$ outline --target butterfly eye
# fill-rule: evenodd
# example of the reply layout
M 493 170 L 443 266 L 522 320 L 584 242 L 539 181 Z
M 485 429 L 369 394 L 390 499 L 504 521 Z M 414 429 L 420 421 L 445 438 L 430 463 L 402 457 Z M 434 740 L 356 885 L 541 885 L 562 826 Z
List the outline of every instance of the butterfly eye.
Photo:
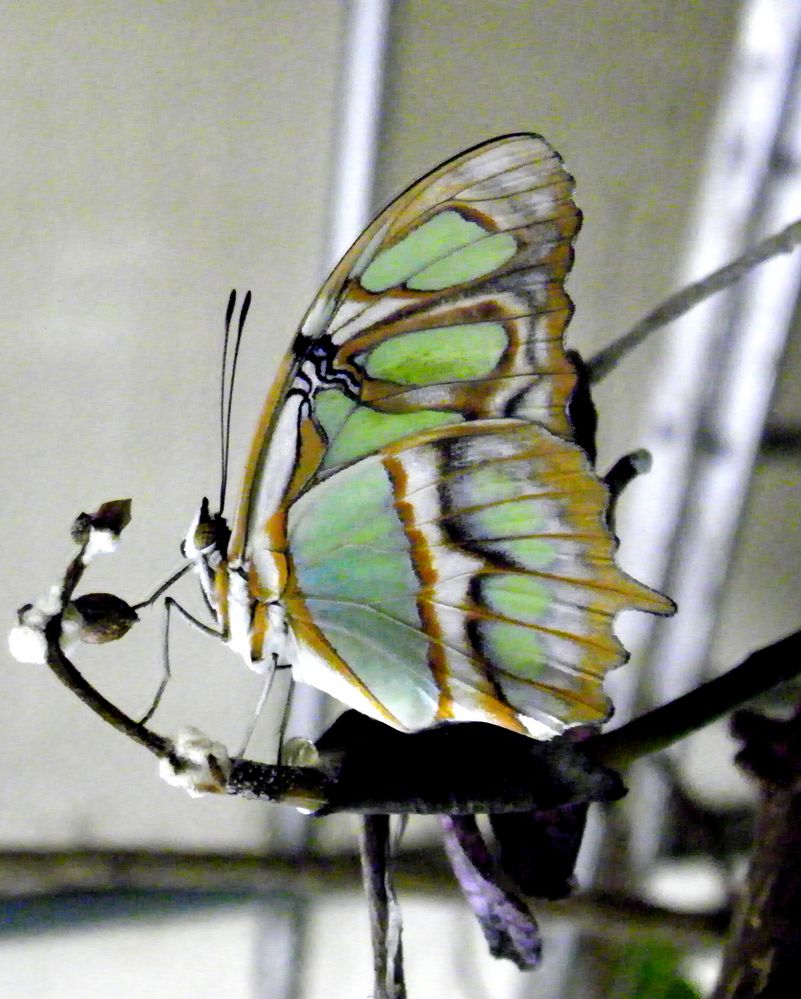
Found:
M 180 545 L 180 550 L 183 557 L 192 560 L 197 559 L 206 548 L 213 544 L 215 535 L 214 522 L 209 512 L 208 500 L 204 497 L 199 508 L 188 529 L 185 537 Z
M 200 552 L 211 547 L 215 547 L 215 543 L 217 535 L 216 524 L 217 518 L 210 515 L 208 498 L 204 497 L 196 518 L 187 536 L 187 548 Z
M 213 521 L 209 520 L 207 521 L 200 521 L 195 529 L 193 537 L 193 545 L 196 550 L 201 551 L 215 546 L 216 536 L 215 526 Z

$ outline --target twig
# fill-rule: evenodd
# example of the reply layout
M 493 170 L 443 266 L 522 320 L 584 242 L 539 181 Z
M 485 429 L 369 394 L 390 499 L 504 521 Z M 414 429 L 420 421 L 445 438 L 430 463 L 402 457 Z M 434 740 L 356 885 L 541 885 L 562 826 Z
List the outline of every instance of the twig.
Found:
M 401 915 L 395 892 L 390 820 L 388 815 L 367 814 L 363 817 L 360 847 L 363 883 L 369 912 L 374 963 L 374 986 L 373 999 L 405 999 L 406 993 L 403 964 Z
M 600 381 L 614 369 L 623 357 L 645 340 L 649 334 L 685 314 L 702 301 L 738 281 L 755 267 L 774 256 L 794 250 L 801 241 L 801 220 L 797 220 L 779 233 L 762 241 L 732 262 L 702 279 L 683 288 L 643 318 L 630 330 L 585 362 L 591 384 Z
M 62 651 L 61 642 L 62 615 L 57 615 L 48 622 L 45 632 L 48 644 L 48 653 L 47 664 L 60 681 L 66 686 L 82 701 L 111 725 L 159 757 L 165 756 L 170 750 L 172 744 L 170 740 L 156 733 L 130 717 L 96 690 L 77 669 Z
M 595 736 L 582 744 L 592 759 L 619 770 L 642 756 L 662 750 L 778 684 L 794 677 L 801 671 L 801 630 L 771 645 L 754 652 L 740 665 L 684 695 L 612 731 Z

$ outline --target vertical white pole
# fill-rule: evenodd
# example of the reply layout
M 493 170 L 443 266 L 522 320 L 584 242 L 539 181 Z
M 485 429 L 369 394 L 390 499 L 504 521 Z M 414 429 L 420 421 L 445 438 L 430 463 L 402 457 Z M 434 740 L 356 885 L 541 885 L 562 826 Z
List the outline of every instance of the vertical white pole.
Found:
M 390 15 L 392 0 L 348 0 L 340 74 L 339 101 L 335 122 L 335 137 L 323 269 L 328 272 L 371 219 L 375 168 L 380 132 L 384 69 L 387 59 Z M 308 818 L 286 809 L 275 809 L 270 815 L 270 846 L 275 851 L 293 853 L 307 845 L 311 830 Z M 310 687 L 299 685 L 294 692 L 291 725 L 294 732 L 308 738 L 315 737 L 321 725 L 324 695 Z

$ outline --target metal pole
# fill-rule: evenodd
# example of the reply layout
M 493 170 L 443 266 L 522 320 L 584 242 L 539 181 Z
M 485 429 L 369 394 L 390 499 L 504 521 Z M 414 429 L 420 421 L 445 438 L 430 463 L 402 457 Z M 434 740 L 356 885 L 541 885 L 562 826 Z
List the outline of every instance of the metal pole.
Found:
M 384 72 L 387 56 L 391 0 L 350 0 L 347 7 L 339 87 L 339 104 L 335 120 L 335 136 L 323 268 L 327 272 L 359 234 L 370 219 L 381 118 Z M 302 965 L 309 901 L 306 896 L 292 894 L 281 908 L 267 900 L 257 947 L 254 992 L 256 999 L 298 999 L 302 994 Z M 272 809 L 269 814 L 270 851 L 292 856 L 302 865 L 302 854 L 309 848 L 313 832 L 309 818 L 289 809 Z M 300 684 L 294 694 L 291 722 L 292 728 L 310 739 L 319 733 L 323 717 L 325 698 L 321 692 Z
M 649 646 L 640 677 L 621 677 L 613 695 L 623 720 L 633 710 L 670 700 L 703 680 L 717 627 L 725 581 L 781 357 L 801 285 L 798 254 L 771 260 L 740 285 L 714 297 L 674 324 L 668 334 L 661 376 L 653 391 L 648 444 L 654 454 L 654 470 L 639 483 L 628 509 L 624 534 L 630 542 L 626 568 L 672 595 L 680 608 L 676 618 L 657 624 L 650 638 L 650 621 L 623 621 L 620 631 L 627 648 Z M 801 82 L 797 65 L 801 36 L 801 7 L 776 0 L 753 0 L 744 7 L 739 40 L 713 134 L 685 274 L 692 281 L 737 256 L 746 246 L 797 217 L 801 191 L 801 174 L 779 164 L 797 163 L 801 144 Z M 665 801 L 659 781 L 644 772 L 631 797 L 633 855 L 639 867 L 648 865 L 657 851 Z
M 391 0 L 350 0 L 347 9 L 339 88 L 339 106 L 336 113 L 332 176 L 323 268 L 327 272 L 356 238 L 370 219 L 381 118 L 382 91 L 387 54 Z M 307 846 L 311 828 L 308 818 L 286 809 L 272 811 L 270 815 L 270 847 L 274 852 L 295 853 Z M 298 684 L 294 694 L 291 721 L 292 730 L 308 738 L 318 735 L 326 697 L 313 688 Z

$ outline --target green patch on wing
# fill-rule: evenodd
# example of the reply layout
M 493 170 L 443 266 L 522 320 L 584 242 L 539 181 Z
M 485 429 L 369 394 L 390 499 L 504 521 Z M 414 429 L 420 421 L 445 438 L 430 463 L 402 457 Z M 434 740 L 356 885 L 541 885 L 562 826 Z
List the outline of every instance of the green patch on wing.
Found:
M 410 288 L 417 290 L 436 290 L 490 273 L 513 256 L 518 246 L 513 236 L 503 233 L 489 233 L 480 225 L 464 218 L 453 209 L 438 213 L 394 245 L 378 253 L 361 276 L 360 283 L 368 292 L 379 293 L 405 283 Z
M 517 252 L 517 243 L 512 235 L 505 233 L 495 233 L 449 254 L 418 273 L 406 282 L 408 287 L 415 290 L 428 291 L 439 290 L 452 286 L 468 282 L 491 273 L 509 261 Z
M 551 604 L 551 597 L 545 584 L 535 578 L 521 574 L 501 573 L 485 577 L 482 582 L 481 592 L 488 609 L 499 615 L 527 624 L 535 625 L 543 621 Z
M 476 223 L 466 220 L 457 211 L 449 210 L 437 214 L 397 243 L 377 254 L 361 276 L 361 284 L 368 291 L 377 293 L 401 284 L 446 254 L 477 240 L 486 234 L 485 230 Z
M 428 640 L 424 633 L 394 618 L 395 603 L 383 610 L 361 605 L 349 605 L 314 599 L 305 602 L 314 622 L 329 643 L 373 694 L 402 724 L 411 729 L 418 728 L 430 723 L 434 716 L 439 692 L 428 664 Z
M 526 537 L 544 529 L 546 523 L 543 513 L 543 501 L 534 499 L 524 499 L 498 503 L 469 513 L 465 517 L 468 531 L 472 537 L 484 539 L 494 539 L 512 537 Z
M 329 552 L 326 559 L 314 558 L 307 565 L 302 558 L 296 560 L 296 575 L 303 592 L 308 595 L 324 595 L 340 600 L 382 603 L 390 599 L 397 601 L 398 595 L 408 595 L 406 601 L 396 606 L 395 614 L 408 623 L 417 623 L 416 606 L 412 595 L 418 586 L 412 572 L 408 552 L 371 551 L 363 547 L 356 548 L 346 544 L 336 553 Z
M 333 439 L 357 404 L 335 388 L 318 392 L 314 399 L 314 415 L 317 421 L 324 431 L 329 441 Z
M 341 406 L 334 412 L 335 408 L 329 404 L 328 411 L 321 413 L 316 409 L 316 415 L 329 440 L 329 447 L 322 464 L 322 469 L 328 469 L 374 453 L 386 445 L 418 432 L 440 426 L 462 422 L 463 418 L 451 412 L 427 410 L 398 414 L 386 414 L 361 406 L 355 407 L 343 421 L 338 422 L 343 410 Z
M 538 635 L 535 631 L 522 625 L 500 621 L 489 620 L 480 622 L 478 627 L 481 637 L 482 649 L 492 664 L 499 664 L 505 671 L 530 680 L 537 679 L 547 665 L 546 653 Z
M 428 663 L 428 639 L 422 629 L 416 599 L 419 583 L 414 571 L 408 543 L 394 504 L 394 495 L 390 479 L 381 462 L 368 460 L 347 468 L 311 489 L 289 509 L 288 532 L 295 579 L 312 622 L 367 687 L 394 715 L 411 728 L 430 722 L 438 694 Z
M 501 323 L 487 322 L 428 329 L 394 337 L 384 341 L 366 355 L 364 362 L 367 376 L 402 384 L 421 385 L 480 378 L 494 371 L 507 346 L 507 336 Z
M 413 568 L 408 543 L 395 507 L 391 481 L 380 462 L 364 462 L 315 487 L 290 509 L 288 532 L 297 583 L 305 597 L 368 605 L 377 607 L 391 601 L 391 616 L 415 627 L 420 626 L 415 597 L 419 584 Z
M 326 561 L 346 546 L 369 546 L 375 550 L 408 550 L 408 542 L 394 507 L 394 496 L 387 473 L 380 462 L 373 460 L 345 470 L 336 477 L 313 488 L 290 507 L 288 517 L 288 536 L 293 556 L 305 569 Z
M 452 496 L 451 505 L 455 510 L 467 510 L 471 508 L 487 507 L 516 500 L 522 495 L 530 494 L 532 498 L 536 498 L 536 483 L 534 477 L 536 471 L 531 462 L 518 460 L 490 462 L 485 459 L 479 463 L 473 457 L 474 465 L 470 466 L 472 454 L 468 451 L 449 483 Z M 456 462 L 451 462 L 452 468 Z
M 539 538 L 515 538 L 498 540 L 482 540 L 474 543 L 473 547 L 491 558 L 493 555 L 499 557 L 506 563 L 510 563 L 524 570 L 545 572 L 551 568 L 555 560 L 557 554 L 553 543 Z
M 554 542 L 546 537 L 536 537 L 538 533 L 547 533 L 547 520 L 543 514 L 542 501 L 530 499 L 505 502 L 459 515 L 455 518 L 460 535 L 470 539 L 473 550 L 477 549 L 489 554 L 497 554 L 527 570 L 545 570 L 553 563 L 556 553 Z

